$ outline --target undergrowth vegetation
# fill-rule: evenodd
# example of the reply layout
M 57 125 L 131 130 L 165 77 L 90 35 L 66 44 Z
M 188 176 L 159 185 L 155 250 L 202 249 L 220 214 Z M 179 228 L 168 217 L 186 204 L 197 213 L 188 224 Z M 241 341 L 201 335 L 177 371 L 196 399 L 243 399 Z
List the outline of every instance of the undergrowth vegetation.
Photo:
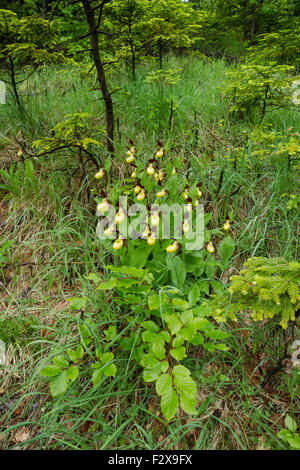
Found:
M 133 43 L 139 59 L 133 65 L 127 35 L 123 30 L 125 46 L 119 50 L 118 63 L 107 70 L 114 100 L 115 126 L 114 153 L 108 152 L 104 102 L 99 97 L 94 73 L 89 62 L 42 65 L 18 87 L 18 100 L 8 93 L 6 105 L 0 105 L 0 339 L 5 345 L 5 361 L 0 363 L 0 449 L 299 449 L 299 362 L 294 344 L 299 337 L 299 252 L 297 241 L 299 228 L 297 180 L 299 165 L 298 107 L 292 102 L 292 83 L 296 80 L 295 41 L 282 53 L 280 38 L 261 36 L 256 51 L 263 53 L 269 40 L 272 47 L 259 63 L 253 60 L 253 46 L 249 50 L 249 61 L 238 64 L 197 51 L 162 56 L 144 57 L 138 29 Z M 127 216 L 127 206 L 120 205 L 120 197 L 144 207 L 140 239 L 122 239 L 121 226 Z M 163 237 L 161 204 L 176 204 L 186 211 L 179 236 Z M 202 247 L 187 247 L 196 240 L 188 236 L 195 227 L 195 213 L 201 205 L 204 212 Z M 113 223 L 106 228 L 106 239 L 98 238 L 99 216 L 107 215 L 111 206 L 115 209 Z M 107 20 L 107 28 L 118 27 Z M 157 211 L 151 212 L 150 204 L 157 206 Z

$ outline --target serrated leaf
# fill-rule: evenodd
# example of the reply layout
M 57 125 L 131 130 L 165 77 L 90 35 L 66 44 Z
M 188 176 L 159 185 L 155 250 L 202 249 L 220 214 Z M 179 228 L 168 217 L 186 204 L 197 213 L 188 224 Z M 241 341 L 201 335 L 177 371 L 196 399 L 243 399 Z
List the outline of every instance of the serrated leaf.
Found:
M 60 367 L 56 365 L 51 365 L 47 366 L 42 369 L 41 368 L 40 374 L 45 377 L 53 377 L 58 375 L 61 371 L 61 367 Z
M 186 396 L 188 395 L 194 397 L 196 396 L 197 391 L 197 387 L 195 381 L 193 380 L 191 376 L 187 376 L 187 375 L 183 376 L 179 376 L 174 374 L 174 382 L 176 386 L 178 391 L 181 395 L 183 392 Z
M 172 357 L 178 361 L 182 360 L 186 355 L 185 352 L 186 352 L 186 348 L 183 346 L 176 348 L 170 350 L 170 353 Z
M 228 236 L 224 238 L 220 244 L 219 251 L 221 260 L 226 263 L 230 258 L 233 254 L 235 247 L 234 241 L 233 241 L 232 237 L 228 235 Z
M 152 345 L 152 350 L 154 354 L 157 358 L 161 360 L 164 359 L 166 354 L 164 345 L 164 341 L 159 339 L 156 339 L 154 343 Z
M 151 369 L 155 367 L 159 362 L 159 361 L 155 356 L 154 354 L 145 354 L 142 359 L 140 364 L 145 368 L 147 369 Z
M 197 401 L 196 396 L 188 394 L 187 394 L 183 392 L 183 393 L 180 394 L 180 405 L 183 411 L 184 411 L 189 414 L 194 414 L 196 413 Z
M 146 329 L 151 331 L 156 332 L 160 329 L 159 328 L 153 321 L 143 321 L 145 322 L 141 323 L 141 326 Z
M 92 380 L 94 387 L 97 386 L 103 376 L 103 370 L 98 368 L 96 369 L 95 369 L 92 375 Z
M 190 370 L 185 367 L 186 366 L 180 365 L 176 365 L 173 369 L 173 375 L 179 379 L 182 377 L 190 376 L 191 374 Z
M 158 365 L 153 368 L 149 369 L 145 369 L 143 373 L 143 378 L 145 382 L 152 382 L 156 381 L 159 376 L 161 372 L 161 367 L 160 362 Z
M 288 414 L 285 418 L 285 425 L 288 430 L 292 432 L 296 432 L 297 428 L 297 424 L 296 421 L 290 416 Z
M 77 367 L 75 366 L 71 366 L 67 371 L 67 378 L 72 382 L 74 382 L 77 378 L 79 374 L 79 371 Z
M 51 381 L 50 384 L 50 391 L 52 396 L 55 397 L 60 395 L 64 393 L 68 388 L 69 382 L 66 370 L 62 370 L 59 375 L 55 376 Z
M 164 416 L 167 420 L 168 421 L 172 419 L 174 417 L 178 410 L 178 398 L 177 394 L 173 388 L 169 391 L 169 392 L 163 395 L 161 401 L 161 409 Z
M 69 366 L 69 362 L 64 356 L 60 355 L 59 355 L 53 358 L 54 365 L 55 364 L 60 368 L 64 367 L 68 367 Z
M 115 376 L 117 371 L 115 364 L 111 363 L 107 364 L 105 364 L 102 370 L 105 376 Z
M 67 299 L 70 303 L 70 308 L 74 310 L 84 310 L 86 306 L 87 302 L 87 298 L 85 297 L 74 297 Z
M 150 310 L 156 310 L 160 309 L 160 298 L 158 294 L 156 294 L 148 297 L 148 306 Z
M 79 346 L 74 350 L 68 349 L 67 351 L 69 358 L 72 362 L 76 362 L 83 357 L 84 353 L 84 350 L 82 346 L 81 345 L 77 345 Z
M 160 375 L 156 382 L 156 388 L 157 394 L 161 396 L 167 393 L 169 393 L 172 388 L 172 379 L 170 375 L 168 374 L 164 374 Z
M 116 278 L 112 278 L 110 279 L 102 282 L 98 285 L 97 289 L 102 290 L 110 290 L 116 287 L 118 280 Z

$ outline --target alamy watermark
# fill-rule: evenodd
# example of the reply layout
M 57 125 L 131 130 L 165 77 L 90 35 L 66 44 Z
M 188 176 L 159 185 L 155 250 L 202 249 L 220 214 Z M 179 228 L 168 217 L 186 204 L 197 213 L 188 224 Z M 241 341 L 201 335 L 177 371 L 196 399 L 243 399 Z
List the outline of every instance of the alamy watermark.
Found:
M 0 365 L 5 365 L 6 363 L 6 348 L 5 344 L 1 339 L 0 342 Z
M 204 244 L 204 209 L 202 204 L 198 204 L 195 208 L 191 203 L 183 206 L 179 204 L 153 204 L 149 207 L 139 203 L 128 206 L 128 201 L 126 196 L 120 197 L 116 208 L 106 200 L 97 205 L 97 215 L 102 218 L 98 222 L 96 231 L 98 238 L 102 240 L 111 239 L 129 239 L 133 240 L 142 239 L 150 239 L 171 240 L 173 239 L 179 241 L 184 240 L 186 250 L 190 251 L 202 249 Z
M 5 82 L 4 82 L 0 80 L 0 104 L 6 104 L 6 86 Z

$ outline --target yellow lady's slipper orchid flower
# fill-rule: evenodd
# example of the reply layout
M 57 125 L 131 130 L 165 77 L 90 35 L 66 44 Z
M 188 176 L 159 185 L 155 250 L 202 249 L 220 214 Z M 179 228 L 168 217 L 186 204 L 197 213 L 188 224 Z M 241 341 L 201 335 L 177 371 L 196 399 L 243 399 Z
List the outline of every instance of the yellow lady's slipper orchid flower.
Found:
M 113 247 L 113 249 L 118 250 L 122 248 L 124 244 L 124 240 L 122 239 L 118 239 L 114 242 Z
M 135 158 L 134 155 L 131 154 L 130 156 L 126 158 L 126 162 L 129 164 L 133 162 Z
M 164 189 L 160 191 L 156 194 L 157 198 L 163 198 L 166 194 L 166 190 Z
M 158 173 L 156 173 L 155 172 L 154 177 L 157 182 L 159 181 L 159 177 Z
M 157 214 L 153 214 L 151 217 L 151 225 L 154 227 L 159 225 L 159 220 L 160 222 L 159 215 Z
M 172 253 L 176 252 L 179 248 L 179 245 L 177 241 L 174 242 L 166 248 L 166 252 L 168 253 Z
M 150 177 L 151 176 L 155 173 L 155 169 L 154 169 L 152 164 L 150 164 L 147 168 L 147 173 Z
M 186 233 L 188 232 L 190 228 L 188 223 L 186 222 L 184 222 L 182 228 L 183 228 L 183 232 Z
M 148 237 L 150 232 L 150 231 L 149 227 L 145 227 L 147 228 L 142 232 L 142 238 L 144 238 L 144 239 Z
M 137 196 L 137 200 L 139 201 L 143 201 L 145 198 L 145 192 L 142 190 Z
M 137 185 L 138 186 L 135 186 L 134 190 L 135 194 L 137 194 L 141 192 L 142 188 L 141 187 Z
M 108 209 L 109 208 L 107 199 L 105 199 L 97 205 L 97 212 L 99 213 L 103 213 L 107 211 Z
M 115 219 L 115 223 L 118 224 L 122 223 L 124 221 L 125 217 L 125 215 L 123 211 L 118 211 L 120 212 L 117 212 Z
M 194 205 L 196 208 L 199 204 L 199 200 L 197 199 L 196 199 Z
M 20 149 L 17 154 L 19 158 L 20 157 L 24 154 L 23 153 L 22 149 Z
M 163 157 L 164 153 L 164 149 L 162 148 L 156 153 L 156 157 L 159 158 Z
M 200 189 L 198 187 L 197 189 L 197 193 L 198 197 L 202 197 L 202 193 Z
M 131 178 L 136 178 L 136 170 L 134 170 L 131 174 Z
M 184 192 L 183 196 L 186 201 L 189 197 L 188 193 L 188 189 L 186 188 L 184 191 Z
M 229 231 L 230 229 L 230 222 L 227 220 L 225 224 L 224 223 L 223 228 L 225 231 Z
M 95 175 L 95 176 L 96 179 L 100 179 L 104 177 L 105 173 L 105 170 L 104 169 L 100 169 Z
M 155 244 L 156 240 L 152 235 L 148 237 L 147 241 L 148 245 L 153 246 Z
M 107 228 L 104 232 L 105 235 L 108 236 L 112 236 L 114 233 L 114 228 L 115 227 L 111 226 Z
M 211 241 L 207 244 L 207 247 L 206 248 L 209 253 L 213 254 L 215 250 L 215 249 Z

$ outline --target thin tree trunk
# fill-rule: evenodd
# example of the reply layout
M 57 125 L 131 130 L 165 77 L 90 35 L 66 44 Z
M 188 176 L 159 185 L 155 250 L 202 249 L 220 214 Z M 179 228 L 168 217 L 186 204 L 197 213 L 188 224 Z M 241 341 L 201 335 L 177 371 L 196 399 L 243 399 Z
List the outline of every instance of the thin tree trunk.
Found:
M 17 88 L 15 76 L 15 70 L 13 60 L 10 58 L 9 57 L 11 72 L 10 70 L 11 82 L 12 86 L 16 100 L 19 109 L 20 107 L 21 109 L 21 103 Z
M 100 53 L 98 39 L 98 35 L 94 12 L 91 5 L 91 1 L 87 0 L 82 0 L 82 3 L 89 28 L 90 39 L 92 48 L 92 53 L 97 75 L 105 105 L 106 115 L 107 146 L 107 148 L 110 153 L 114 153 L 114 119 L 113 104 L 111 96 L 107 85 L 104 67 L 102 63 Z

